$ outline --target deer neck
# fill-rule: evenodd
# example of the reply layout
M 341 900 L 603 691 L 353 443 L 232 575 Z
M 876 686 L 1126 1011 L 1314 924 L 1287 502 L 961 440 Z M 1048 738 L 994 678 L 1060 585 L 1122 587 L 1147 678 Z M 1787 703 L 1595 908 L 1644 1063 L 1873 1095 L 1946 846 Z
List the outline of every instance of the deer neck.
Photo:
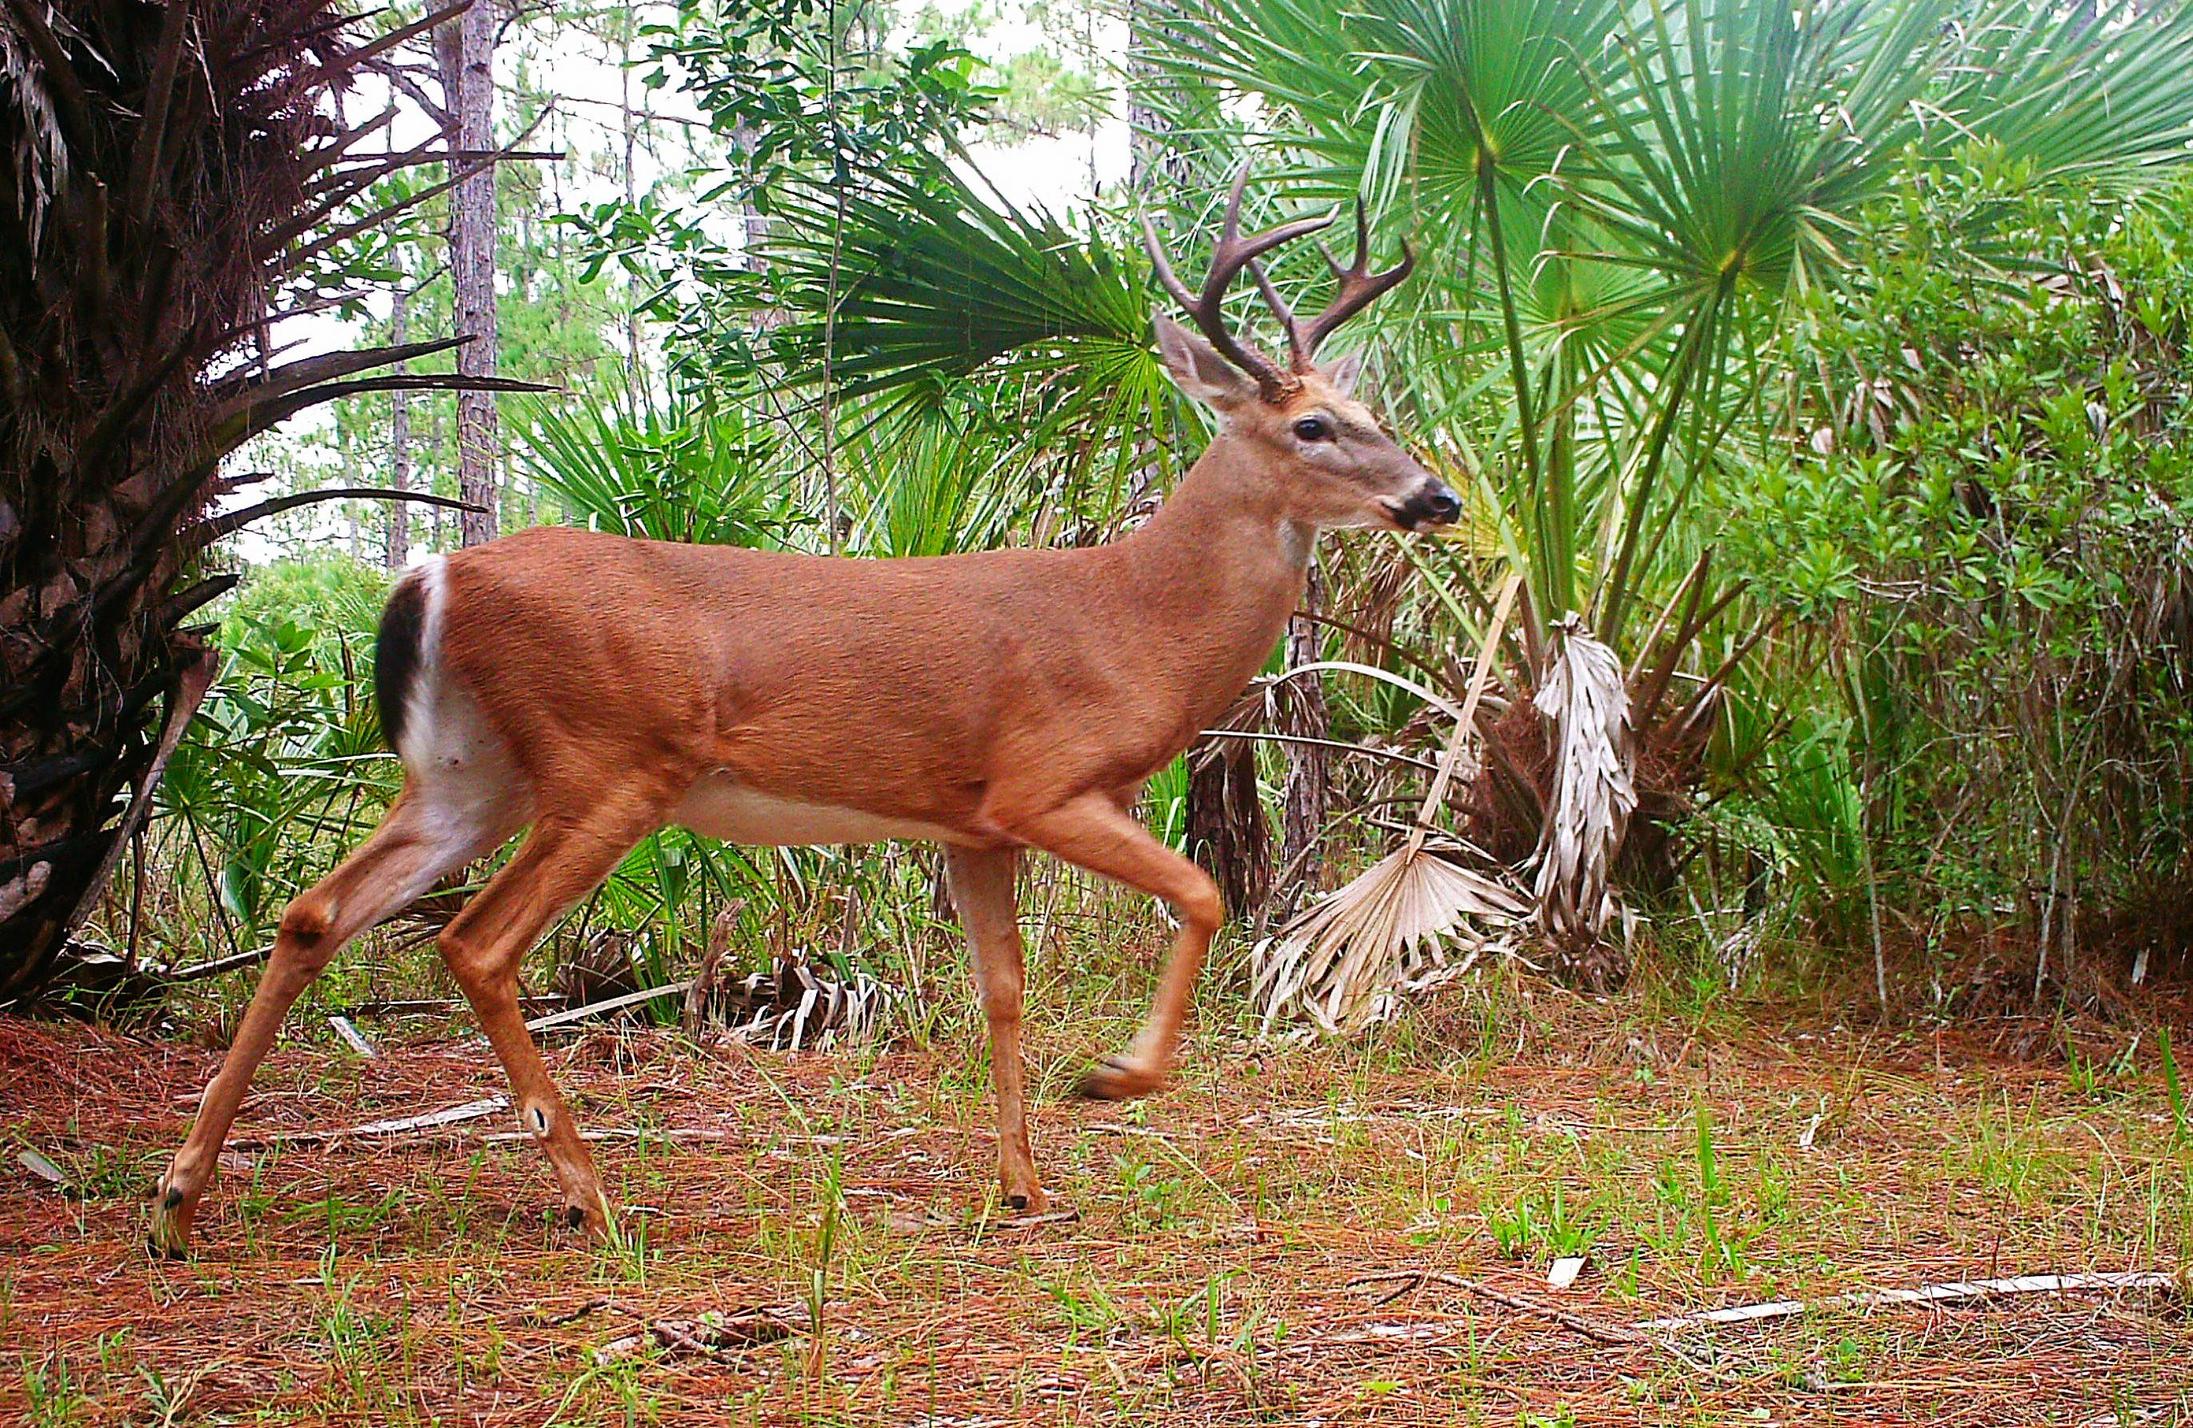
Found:
M 1135 640 L 1152 666 L 1152 675 L 1175 697 L 1183 718 L 1200 727 L 1229 703 L 1270 655 L 1303 593 L 1315 529 L 1287 514 L 1243 445 L 1222 434 L 1206 451 L 1159 510 L 1144 525 L 1113 547 L 1122 567 L 1116 573 L 1137 606 Z

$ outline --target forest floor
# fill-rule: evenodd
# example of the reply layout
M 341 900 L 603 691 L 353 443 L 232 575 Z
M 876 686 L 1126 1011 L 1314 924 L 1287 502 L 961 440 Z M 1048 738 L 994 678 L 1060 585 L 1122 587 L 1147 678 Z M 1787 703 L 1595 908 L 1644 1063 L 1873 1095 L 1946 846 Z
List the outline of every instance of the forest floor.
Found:
M 2182 1272 L 2193 1240 L 2193 1156 L 2151 1043 L 2012 1062 L 1974 1032 L 1893 1034 L 1510 989 L 1390 1027 L 1367 1048 L 1262 1047 L 1206 1021 L 1171 1092 L 1138 1107 L 1076 1103 L 1066 1092 L 1096 1033 L 1055 1010 L 1033 1023 L 1037 1157 L 1065 1214 L 1026 1222 L 996 1203 L 985 1061 L 975 1045 L 787 1056 L 689 1044 L 668 1030 L 598 1030 L 551 1043 L 550 1061 L 596 1144 L 605 1182 L 624 1204 L 621 1241 L 598 1246 L 543 1222 L 552 1182 L 506 1113 L 388 1139 L 295 1137 L 465 1104 L 500 1092 L 500 1076 L 460 1023 L 374 1025 L 375 1059 L 293 1030 L 256 1082 L 225 1170 L 200 1217 L 194 1261 L 156 1264 L 143 1251 L 144 1196 L 218 1058 L 187 1044 L 0 1018 L 0 1422 L 886 1423 L 968 1428 L 1029 1423 L 2193 1423 L 2193 1317 Z M 1924 1305 L 1823 1305 L 1763 1322 L 1640 1329 L 1640 1322 L 1717 1307 L 2017 1275 L 2108 1271 L 2178 1274 L 2177 1286 Z M 1586 1256 L 1572 1286 L 1548 1285 L 1551 1260 Z M 60 1169 L 65 1189 L 20 1163 L 28 1149 Z

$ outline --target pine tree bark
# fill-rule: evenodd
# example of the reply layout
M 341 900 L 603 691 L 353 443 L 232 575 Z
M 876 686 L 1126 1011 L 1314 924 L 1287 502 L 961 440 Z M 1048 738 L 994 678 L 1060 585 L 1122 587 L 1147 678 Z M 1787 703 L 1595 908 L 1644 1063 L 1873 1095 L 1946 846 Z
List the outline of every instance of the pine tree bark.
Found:
M 409 492 L 412 473 L 409 392 L 399 389 L 392 394 L 390 485 L 399 492 Z M 387 570 L 399 571 L 407 567 L 409 554 L 409 502 L 397 501 L 390 505 L 385 562 Z M 407 341 L 409 292 L 399 285 L 393 295 L 391 322 L 391 343 L 399 347 Z M 396 363 L 392 370 L 399 374 L 405 371 L 407 363 Z
M 465 377 L 487 377 L 495 374 L 498 341 L 495 296 L 497 204 L 495 168 L 489 164 L 464 179 L 454 188 L 450 208 L 449 251 L 457 333 L 470 339 L 457 353 L 457 369 Z M 436 49 L 445 105 L 453 122 L 453 147 L 476 160 L 493 150 L 495 6 L 482 0 L 436 32 Z M 462 392 L 457 401 L 458 497 L 479 509 L 462 513 L 459 542 L 467 547 L 495 538 L 499 526 L 498 427 L 494 398 L 485 391 Z

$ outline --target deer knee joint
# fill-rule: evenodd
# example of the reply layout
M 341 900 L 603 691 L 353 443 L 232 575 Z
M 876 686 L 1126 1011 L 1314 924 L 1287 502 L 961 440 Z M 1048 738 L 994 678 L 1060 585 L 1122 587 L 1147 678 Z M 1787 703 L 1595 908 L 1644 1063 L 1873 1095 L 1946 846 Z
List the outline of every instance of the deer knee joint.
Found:
M 309 892 L 291 902 L 285 910 L 279 925 L 279 935 L 301 948 L 310 949 L 323 940 L 332 929 L 337 909 L 333 898 Z
M 1008 1023 L 1017 1024 L 1023 1016 L 1024 988 L 1020 980 L 1016 979 L 1007 985 L 995 985 L 987 983 L 982 988 L 981 1001 L 986 1020 L 993 1026 Z
M 464 935 L 445 931 L 438 940 L 438 947 L 446 965 L 462 990 L 469 996 L 489 988 L 494 982 L 496 969 L 482 956 L 483 948 Z
M 1216 932 L 1224 917 L 1223 901 L 1215 887 L 1207 882 L 1202 882 L 1175 901 L 1175 907 L 1182 921 L 1199 932 L 1208 935 Z

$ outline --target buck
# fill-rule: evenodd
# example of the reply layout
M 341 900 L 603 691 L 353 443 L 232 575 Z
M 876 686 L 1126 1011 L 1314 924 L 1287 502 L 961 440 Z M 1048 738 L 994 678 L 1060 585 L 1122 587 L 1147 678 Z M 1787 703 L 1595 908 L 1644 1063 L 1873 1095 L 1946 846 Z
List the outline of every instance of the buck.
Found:
M 287 908 L 260 984 L 184 1144 L 154 1191 L 152 1248 L 179 1256 L 248 1083 L 295 999 L 346 942 L 530 825 L 521 847 L 441 933 L 438 948 L 506 1070 L 520 1122 L 547 1155 L 569 1224 L 602 1230 L 609 1211 L 586 1146 L 521 1017 L 517 976 L 522 956 L 644 836 L 666 825 L 756 846 L 924 839 L 941 843 L 950 899 L 968 935 L 990 1042 L 1004 1201 L 1033 1213 L 1047 1205 L 1028 1142 L 1022 1064 L 1023 956 L 1014 880 L 1023 851 L 1040 850 L 1172 904 L 1179 926 L 1145 1022 L 1124 1052 L 1093 1064 L 1079 1090 L 1102 1100 L 1148 1096 L 1166 1083 L 1197 974 L 1223 912 L 1214 883 L 1130 816 L 1141 788 L 1238 694 L 1273 649 L 1301 595 L 1315 532 L 1325 527 L 1426 528 L 1457 516 L 1456 495 L 1388 438 L 1352 392 L 1359 361 L 1314 362 L 1327 335 L 1407 276 L 1414 258 L 1373 274 L 1361 215 L 1355 252 L 1326 311 L 1300 322 L 1257 263 L 1271 249 L 1330 224 L 1331 214 L 1239 235 L 1245 167 L 1229 194 L 1222 235 L 1200 291 L 1187 289 L 1146 222 L 1144 236 L 1157 276 L 1202 334 L 1158 315 L 1155 339 L 1173 380 L 1220 417 L 1220 431 L 1159 511 L 1122 539 L 1090 548 L 869 561 L 651 542 L 569 529 L 535 529 L 413 567 L 395 586 L 379 628 L 377 702 L 406 783 L 382 824 L 346 861 Z M 1247 269 L 1287 336 L 1285 367 L 1228 330 L 1221 299 Z

